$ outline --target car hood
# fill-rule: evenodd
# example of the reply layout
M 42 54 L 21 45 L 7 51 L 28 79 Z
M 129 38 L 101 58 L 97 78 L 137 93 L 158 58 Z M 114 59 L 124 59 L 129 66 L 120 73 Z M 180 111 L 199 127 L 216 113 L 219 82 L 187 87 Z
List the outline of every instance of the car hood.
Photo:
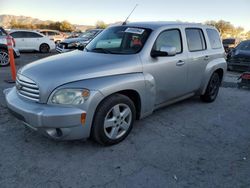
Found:
M 84 42 L 90 40 L 87 38 L 83 38 L 79 37 L 77 38 L 71 38 L 63 40 L 62 43 L 68 43 L 66 44 L 77 42 Z
M 124 55 L 106 54 L 90 52 L 76 50 L 71 52 L 70 52 L 53 56 L 36 61 L 27 65 L 20 69 L 18 73 L 36 82 L 39 87 L 40 93 L 40 102 L 46 102 L 51 92 L 56 88 L 64 84 L 76 81 L 107 76 L 123 74 L 129 73 L 142 72 L 142 67 L 139 56 L 137 54 L 133 55 Z

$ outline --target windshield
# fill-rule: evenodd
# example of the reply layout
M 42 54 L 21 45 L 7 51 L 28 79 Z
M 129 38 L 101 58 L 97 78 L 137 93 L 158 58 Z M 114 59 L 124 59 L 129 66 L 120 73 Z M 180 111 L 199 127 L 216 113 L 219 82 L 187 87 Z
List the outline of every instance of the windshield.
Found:
M 245 42 L 241 42 L 236 48 L 236 49 L 241 50 L 243 50 L 250 51 L 250 41 L 243 41 Z
M 85 50 L 87 51 L 99 53 L 124 54 L 134 54 L 139 52 L 143 47 L 145 43 L 151 32 L 151 30 L 149 29 L 139 28 L 124 26 L 115 26 L 117 27 L 112 27 L 105 30 L 92 41 L 88 44 Z
M 95 30 L 89 30 L 91 31 L 87 31 L 80 35 L 78 36 L 81 38 L 91 38 L 97 34 L 95 33 L 99 32 Z

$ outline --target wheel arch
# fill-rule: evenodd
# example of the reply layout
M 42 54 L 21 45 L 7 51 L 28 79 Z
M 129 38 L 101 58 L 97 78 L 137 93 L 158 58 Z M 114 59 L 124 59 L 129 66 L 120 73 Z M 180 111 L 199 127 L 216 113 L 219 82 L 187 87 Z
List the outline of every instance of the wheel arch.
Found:
M 198 93 L 199 95 L 203 95 L 205 92 L 210 79 L 213 73 L 216 72 L 219 74 L 221 80 L 222 82 L 227 69 L 227 64 L 224 58 L 219 58 L 212 61 L 209 63 L 208 64 L 204 73 L 203 81 L 202 82 Z

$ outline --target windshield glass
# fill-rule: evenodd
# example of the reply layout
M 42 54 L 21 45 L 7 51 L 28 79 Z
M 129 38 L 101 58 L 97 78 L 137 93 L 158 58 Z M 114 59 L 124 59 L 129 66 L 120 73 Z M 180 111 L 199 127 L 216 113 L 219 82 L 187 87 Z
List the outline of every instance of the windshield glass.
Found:
M 241 50 L 243 50 L 250 51 L 250 41 L 243 41 L 245 42 L 241 42 L 236 48 L 236 49 Z
M 81 38 L 90 38 L 94 36 L 96 36 L 94 35 L 98 32 L 94 30 L 90 30 L 92 31 L 87 31 L 80 35 L 78 36 Z
M 134 54 L 139 52 L 143 47 L 145 43 L 151 32 L 151 30 L 149 29 L 139 28 L 124 26 L 115 26 L 117 27 L 112 27 L 105 30 L 86 46 L 86 51 L 101 53 L 122 54 Z

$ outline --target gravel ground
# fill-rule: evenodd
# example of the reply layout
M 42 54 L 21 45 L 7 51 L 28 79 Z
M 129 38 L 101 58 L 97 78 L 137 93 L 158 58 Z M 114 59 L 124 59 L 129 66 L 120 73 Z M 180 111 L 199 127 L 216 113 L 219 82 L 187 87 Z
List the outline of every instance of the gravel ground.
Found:
M 249 90 L 226 87 L 222 87 L 216 101 L 211 104 L 202 103 L 197 96 L 157 111 L 149 117 L 137 122 L 128 138 L 121 143 L 111 147 L 102 147 L 90 141 L 57 142 L 46 138 L 22 126 L 19 121 L 11 116 L 5 106 L 3 98 L 2 90 L 10 86 L 1 79 L 0 84 L 0 175 L 0 188 L 8 187 L 19 188 L 49 187 L 53 188 L 62 187 L 81 187 L 85 188 L 92 187 L 147 187 L 151 188 L 164 187 L 205 187 L 246 188 L 250 187 L 250 115 L 250 103 Z M 18 67 L 44 55 L 38 54 L 23 54 L 22 58 L 16 61 Z M 5 78 L 9 77 L 8 68 L 0 68 L 0 74 Z

